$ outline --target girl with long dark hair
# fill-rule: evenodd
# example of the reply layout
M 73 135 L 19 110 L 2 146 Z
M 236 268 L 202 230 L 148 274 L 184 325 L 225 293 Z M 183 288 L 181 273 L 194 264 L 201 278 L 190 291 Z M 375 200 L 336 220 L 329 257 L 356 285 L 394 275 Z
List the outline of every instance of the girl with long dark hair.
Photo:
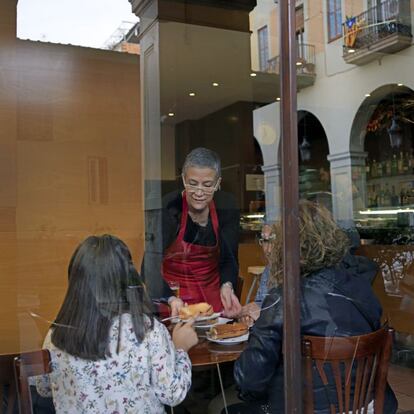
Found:
M 185 325 L 177 325 L 171 338 L 166 328 L 152 316 L 151 305 L 139 275 L 133 264 L 131 255 L 125 243 L 111 235 L 88 237 L 74 252 L 69 265 L 69 286 L 62 306 L 44 342 L 44 348 L 50 349 L 53 371 L 49 376 L 37 381 L 38 391 L 43 395 L 52 395 L 57 413 L 164 413 L 164 404 L 174 406 L 184 399 L 191 384 L 191 364 L 187 351 L 198 342 L 191 322 Z

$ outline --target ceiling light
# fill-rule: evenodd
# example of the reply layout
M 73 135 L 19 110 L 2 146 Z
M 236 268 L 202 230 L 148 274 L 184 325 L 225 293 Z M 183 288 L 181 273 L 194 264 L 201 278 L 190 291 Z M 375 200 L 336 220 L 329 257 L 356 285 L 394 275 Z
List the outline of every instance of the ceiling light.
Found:
M 279 97 L 277 97 L 276 100 L 279 101 L 282 99 Z
M 403 86 L 403 84 L 402 83 L 398 83 L 397 86 Z
M 175 113 L 171 112 L 170 113 L 169 111 L 168 116 L 171 117 L 175 116 Z
M 251 77 L 256 77 L 257 75 L 257 74 L 253 72 L 251 73 L 250 74 Z
M 296 62 L 296 66 L 301 66 L 302 64 L 302 62 L 298 61 Z
M 217 87 L 219 86 L 219 83 L 215 82 L 214 83 L 213 81 L 212 86 Z
M 350 48 L 350 49 L 347 50 L 348 53 L 355 53 L 355 49 Z
M 194 97 L 196 95 L 195 92 L 190 92 L 189 95 L 190 97 Z
M 370 97 L 372 95 L 368 93 L 364 95 L 366 96 L 364 97 Z

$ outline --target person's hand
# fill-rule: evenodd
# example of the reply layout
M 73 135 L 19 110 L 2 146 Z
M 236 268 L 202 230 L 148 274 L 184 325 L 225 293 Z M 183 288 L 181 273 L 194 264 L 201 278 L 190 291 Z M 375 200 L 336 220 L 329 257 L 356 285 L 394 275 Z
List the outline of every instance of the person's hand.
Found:
M 227 285 L 223 285 L 220 291 L 221 301 L 223 305 L 224 309 L 223 316 L 230 318 L 233 318 L 240 314 L 242 309 L 241 305 L 232 288 Z
M 179 315 L 179 312 L 180 310 L 184 305 L 183 301 L 179 298 L 175 297 L 171 297 L 168 302 L 169 305 L 171 310 L 171 316 L 175 317 Z
M 193 327 L 193 323 L 198 315 L 197 315 L 184 324 L 180 322 L 174 328 L 172 334 L 172 339 L 176 349 L 181 349 L 187 352 L 194 346 L 198 343 L 198 337 Z
M 239 317 L 239 321 L 244 323 L 248 326 L 252 326 L 256 320 L 257 320 L 260 315 L 260 307 L 254 302 L 252 302 L 242 307 L 242 309 L 241 313 Z

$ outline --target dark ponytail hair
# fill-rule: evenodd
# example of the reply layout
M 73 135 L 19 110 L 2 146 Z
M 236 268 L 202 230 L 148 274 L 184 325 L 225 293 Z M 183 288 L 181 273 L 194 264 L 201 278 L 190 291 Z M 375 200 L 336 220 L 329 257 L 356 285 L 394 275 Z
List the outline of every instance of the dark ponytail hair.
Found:
M 77 247 L 70 261 L 68 269 L 69 285 L 65 298 L 55 321 L 51 338 L 54 345 L 72 355 L 85 359 L 92 360 L 105 359 L 109 354 L 109 333 L 114 318 L 118 315 L 120 324 L 122 313 L 130 313 L 135 334 L 139 343 L 143 340 L 148 330 L 153 328 L 153 319 L 150 300 L 146 292 L 145 286 L 133 264 L 130 252 L 125 243 L 116 237 L 111 235 L 102 236 L 90 236 Z M 119 326 L 119 335 L 122 330 Z

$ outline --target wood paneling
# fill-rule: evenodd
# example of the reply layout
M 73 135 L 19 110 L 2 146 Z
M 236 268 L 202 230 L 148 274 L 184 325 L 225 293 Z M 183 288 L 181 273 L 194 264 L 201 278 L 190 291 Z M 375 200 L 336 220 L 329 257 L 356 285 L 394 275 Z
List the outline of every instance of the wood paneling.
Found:
M 139 56 L 84 48 L 18 40 L 15 36 L 15 1 L 6 0 L 0 3 L 0 43 L 8 45 L 0 50 L 0 166 L 0 353 L 26 351 L 40 346 L 45 333 L 59 308 L 65 293 L 68 261 L 77 244 L 90 234 L 113 233 L 127 242 L 139 268 L 143 249 L 143 212 L 140 152 L 140 107 Z M 88 172 L 88 161 L 92 157 L 98 160 L 94 184 L 96 188 L 96 202 L 90 203 L 90 182 Z

